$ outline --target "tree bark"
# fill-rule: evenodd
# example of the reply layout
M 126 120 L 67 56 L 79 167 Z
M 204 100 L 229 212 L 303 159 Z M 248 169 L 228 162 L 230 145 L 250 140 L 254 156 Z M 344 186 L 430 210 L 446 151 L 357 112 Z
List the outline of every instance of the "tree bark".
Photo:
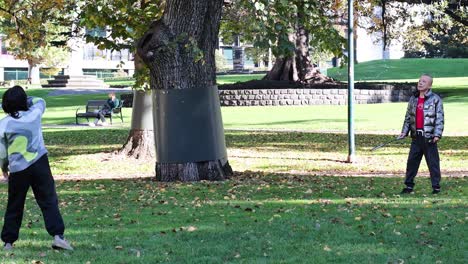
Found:
M 28 61 L 28 83 L 33 85 L 40 84 L 40 74 L 39 67 L 33 61 L 29 60 Z
M 133 96 L 133 102 L 131 130 L 130 130 L 128 138 L 119 152 L 120 154 L 139 159 L 151 159 L 155 157 L 154 131 L 153 130 L 152 100 L 151 92 L 141 91 L 135 90 Z
M 263 79 L 267 80 L 273 80 L 290 81 L 304 83 L 317 83 L 334 82 L 332 79 L 322 74 L 310 59 L 308 32 L 301 26 L 297 26 L 295 34 L 290 34 L 289 39 L 295 46 L 295 51 L 290 57 L 281 57 L 277 58 L 272 68 Z
M 122 148 L 120 149 L 119 154 L 138 159 L 150 159 L 155 157 L 155 152 L 154 135 L 153 124 L 152 101 L 151 91 L 133 90 L 132 117 L 131 129 L 128 137 Z M 134 64 L 136 70 L 141 70 L 144 63 L 136 53 Z
M 131 128 L 130 132 L 126 142 L 123 146 L 119 153 L 120 154 L 135 158 L 136 159 L 147 159 L 155 157 L 154 144 L 154 134 L 153 130 L 143 129 L 137 129 Z
M 154 22 L 148 31 L 139 42 L 137 52 L 150 69 L 151 85 L 153 92 L 157 91 L 163 94 L 174 94 L 174 90 L 179 90 L 182 95 L 185 91 L 180 90 L 207 89 L 216 88 L 215 61 L 215 49 L 218 43 L 218 34 L 223 0 L 208 0 L 204 1 L 192 0 L 168 0 L 166 3 L 165 12 L 161 20 Z M 232 174 L 232 170 L 226 157 L 219 157 L 213 160 L 202 160 L 167 162 L 157 155 L 156 167 L 156 178 L 161 181 L 180 181 L 221 180 L 228 178 Z M 157 122 L 163 122 L 166 117 L 159 112 L 166 105 L 160 105 L 153 95 L 155 127 L 155 135 L 177 134 L 181 131 L 166 131 L 167 127 Z M 170 149 L 169 142 L 156 142 L 157 149 Z M 184 118 L 191 118 L 195 109 L 187 109 Z M 203 147 L 209 148 L 220 142 L 214 141 Z M 183 149 L 171 149 L 176 153 L 191 150 Z M 191 130 L 182 124 L 180 130 Z M 193 142 L 199 139 L 190 137 L 189 140 Z M 221 146 L 225 150 L 224 141 Z M 169 100 L 168 103 L 176 104 Z M 220 107 L 218 103 L 216 107 Z

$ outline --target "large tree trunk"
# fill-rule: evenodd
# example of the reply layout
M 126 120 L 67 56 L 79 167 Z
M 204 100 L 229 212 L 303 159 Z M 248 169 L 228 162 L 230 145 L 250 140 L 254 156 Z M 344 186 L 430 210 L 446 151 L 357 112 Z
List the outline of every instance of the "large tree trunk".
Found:
M 318 67 L 313 64 L 310 59 L 309 46 L 309 35 L 306 29 L 302 25 L 297 25 L 295 34 L 289 34 L 289 40 L 295 44 L 295 53 L 288 57 L 283 57 L 277 58 L 273 67 L 267 74 L 264 79 L 269 80 L 285 80 L 304 83 L 316 83 L 333 82 L 332 79 L 320 73 Z
M 147 159 L 155 157 L 155 150 L 153 124 L 152 101 L 151 91 L 145 91 L 135 90 L 133 96 L 133 102 L 131 130 L 130 131 L 126 142 L 118 153 L 120 154 L 139 159 Z
M 219 100 L 216 84 L 215 65 L 215 50 L 218 40 L 219 25 L 223 0 L 167 0 L 164 14 L 161 20 L 155 22 L 139 42 L 138 47 L 138 53 L 148 66 L 150 70 L 154 110 L 153 114 L 155 131 L 156 157 L 156 178 L 161 181 L 177 181 L 220 180 L 228 178 L 232 173 L 227 157 L 221 118 Z
M 132 120 L 130 132 L 126 142 L 118 153 L 120 154 L 139 159 L 147 159 L 155 157 L 155 150 L 153 124 L 153 112 L 151 91 L 134 90 L 133 94 L 132 113 Z M 143 63 L 138 55 L 135 55 L 135 70 L 141 70 Z

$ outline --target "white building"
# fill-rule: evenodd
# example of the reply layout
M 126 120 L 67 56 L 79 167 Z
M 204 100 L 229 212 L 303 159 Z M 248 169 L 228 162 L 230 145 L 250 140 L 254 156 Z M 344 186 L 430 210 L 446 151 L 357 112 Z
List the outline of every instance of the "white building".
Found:
M 105 50 L 99 50 L 94 44 L 81 42 L 71 48 L 70 57 L 68 65 L 63 68 L 60 74 L 74 75 L 78 74 L 71 69 L 81 69 L 83 75 L 93 75 L 99 78 L 112 77 L 119 72 L 125 72 L 128 76 L 132 76 L 134 72 L 133 54 L 128 50 L 117 51 Z M 13 80 L 26 80 L 28 76 L 28 63 L 24 60 L 18 60 L 8 53 L 7 46 L 4 36 L 0 35 L 0 82 L 3 82 Z M 49 76 L 42 76 L 42 77 L 46 78 Z

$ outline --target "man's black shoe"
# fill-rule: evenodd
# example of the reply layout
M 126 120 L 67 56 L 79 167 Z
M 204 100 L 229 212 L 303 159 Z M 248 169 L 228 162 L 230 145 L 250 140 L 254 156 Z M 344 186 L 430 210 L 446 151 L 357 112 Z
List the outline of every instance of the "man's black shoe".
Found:
M 436 194 L 440 193 L 440 189 L 433 189 L 432 194 Z
M 401 193 L 402 194 L 409 194 L 413 192 L 413 190 L 414 189 L 410 188 L 407 187 L 403 189 Z

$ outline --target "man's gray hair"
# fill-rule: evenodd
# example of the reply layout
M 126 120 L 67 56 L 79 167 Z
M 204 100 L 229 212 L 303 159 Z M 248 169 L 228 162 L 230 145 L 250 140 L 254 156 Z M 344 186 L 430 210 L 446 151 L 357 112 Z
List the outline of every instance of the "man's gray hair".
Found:
M 421 76 L 426 76 L 430 78 L 431 80 L 431 86 L 433 82 L 433 76 L 427 73 L 424 73 L 420 76 L 423 77 Z

